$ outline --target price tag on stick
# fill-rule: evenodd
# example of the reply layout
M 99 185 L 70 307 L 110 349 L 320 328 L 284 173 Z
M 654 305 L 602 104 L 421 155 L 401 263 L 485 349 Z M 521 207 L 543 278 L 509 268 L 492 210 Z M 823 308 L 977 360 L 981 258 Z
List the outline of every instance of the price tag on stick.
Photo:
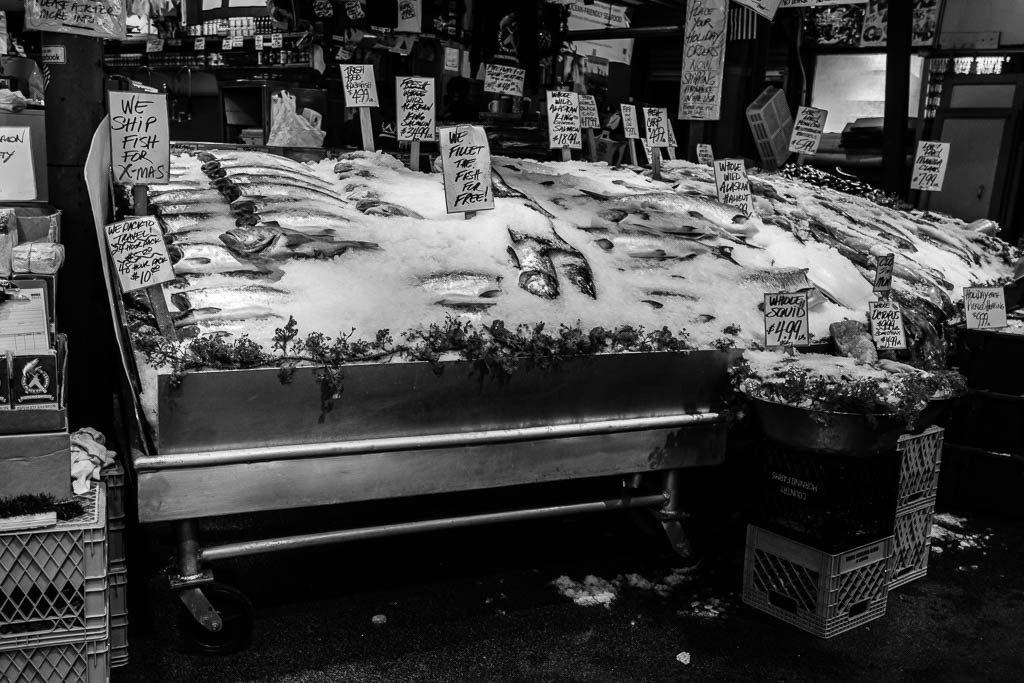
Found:
M 698 143 L 696 147 L 698 163 L 709 166 L 714 166 L 714 156 L 711 144 L 709 144 Z
M 621 104 L 620 108 L 624 135 L 627 140 L 628 149 L 630 156 L 630 163 L 634 166 L 638 165 L 636 150 L 634 140 L 640 138 L 636 107 L 630 104 Z
M 995 329 L 1007 327 L 1007 310 L 1004 291 L 1002 287 L 969 287 L 964 289 L 964 301 L 966 320 L 966 328 L 971 329 Z
M 913 168 L 910 188 L 914 190 L 927 191 L 941 191 L 948 163 L 950 148 L 950 143 L 919 141 Z
M 106 242 L 123 292 L 130 292 L 146 288 L 161 333 L 172 340 L 177 338 L 167 307 L 161 284 L 173 280 L 175 276 L 163 236 L 163 232 L 155 216 L 144 216 L 130 218 L 105 226 Z
M 567 161 L 571 159 L 570 149 L 582 149 L 581 123 L 579 97 L 577 93 L 560 91 L 547 91 L 547 114 L 549 134 L 549 149 L 562 149 L 562 160 Z
M 869 315 L 871 334 L 878 350 L 899 350 L 906 349 L 907 345 L 902 313 L 898 303 L 888 300 L 869 302 Z
M 828 112 L 827 110 L 810 107 L 800 106 L 798 110 L 791 135 L 788 148 L 790 152 L 812 155 L 817 153 Z
M 441 156 L 447 212 L 452 213 L 467 212 L 467 218 L 477 211 L 493 209 L 494 205 L 491 182 L 491 166 L 489 146 L 485 129 L 479 126 L 466 125 L 439 129 Z
M 165 182 L 170 176 L 169 127 L 166 94 L 119 92 L 111 91 L 109 95 L 109 121 L 111 137 L 111 159 L 114 183 L 135 185 Z
M 360 124 L 363 148 L 366 151 L 374 151 L 375 147 L 370 113 L 368 107 L 379 107 L 379 102 L 373 66 L 369 65 L 340 64 L 340 67 L 346 106 L 359 109 Z
M 891 291 L 895 257 L 895 253 L 892 253 L 876 258 L 876 266 L 875 277 L 873 285 L 873 291 L 878 292 L 887 292 Z
M 433 141 L 436 136 L 436 114 L 435 83 L 433 78 L 419 77 L 396 77 L 397 127 L 398 141 L 410 141 L 410 170 L 419 171 L 420 145 L 421 141 Z
M 737 208 L 747 216 L 753 215 L 754 210 L 751 190 L 743 159 L 719 159 L 714 162 L 716 185 L 718 200 L 723 203 Z
M 764 294 L 765 347 L 809 346 L 809 309 L 807 292 L 779 292 L 779 293 Z

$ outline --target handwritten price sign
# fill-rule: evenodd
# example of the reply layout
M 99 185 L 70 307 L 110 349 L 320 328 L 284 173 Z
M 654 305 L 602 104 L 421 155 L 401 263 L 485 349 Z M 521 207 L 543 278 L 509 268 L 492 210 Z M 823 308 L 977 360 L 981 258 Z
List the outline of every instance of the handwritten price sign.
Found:
M 947 167 L 950 148 L 950 143 L 924 141 L 920 141 L 917 148 L 910 187 L 914 190 L 929 191 L 941 191 Z
M 628 139 L 639 139 L 640 135 L 637 117 L 636 106 L 629 104 L 622 104 L 620 105 L 624 136 Z
M 789 144 L 789 151 L 800 154 L 817 154 L 823 130 L 828 114 L 827 110 L 811 107 L 799 106 Z
M 553 91 L 547 91 L 547 111 L 549 135 L 549 148 L 554 149 L 566 148 L 575 149 L 582 149 L 580 106 L 578 94 L 573 92 Z
M 129 292 L 167 282 L 175 278 L 161 229 L 155 217 L 139 217 L 116 222 L 105 227 L 107 245 L 114 262 L 123 292 Z
M 754 209 L 750 186 L 743 159 L 721 159 L 714 162 L 717 194 L 719 202 L 735 207 L 748 216 L 752 216 Z
M 345 98 L 346 106 L 351 108 L 362 107 L 379 107 L 379 102 L 374 73 L 373 65 L 354 65 L 342 64 L 340 67 Z
M 873 286 L 873 291 L 878 292 L 886 292 L 892 290 L 892 282 L 895 259 L 895 254 L 891 253 L 880 257 L 876 260 L 876 271 Z
M 1007 327 L 1005 292 L 1002 287 L 983 288 L 979 287 L 964 288 L 964 301 L 966 317 L 966 325 L 968 329 L 990 329 Z
M 423 77 L 397 77 L 396 81 L 398 117 L 398 140 L 403 141 L 434 141 L 435 137 L 436 112 L 434 79 Z
M 491 190 L 491 166 L 489 146 L 484 128 L 479 126 L 458 126 L 440 129 L 440 144 L 447 212 L 454 213 L 494 209 L 494 200 Z
M 882 300 L 869 303 L 869 314 L 871 333 L 878 350 L 906 349 L 907 345 L 902 314 L 899 304 L 893 301 Z
M 581 128 L 601 128 L 599 113 L 595 97 L 592 95 L 579 95 L 580 105 Z
M 670 147 L 669 127 L 667 109 L 663 108 L 647 107 L 643 107 L 643 113 L 645 120 L 646 138 L 651 148 L 665 148 Z
M 484 92 L 495 93 L 522 97 L 525 78 L 525 70 L 521 68 L 499 64 L 485 64 Z
M 713 166 L 714 162 L 714 156 L 712 147 L 710 144 L 698 143 L 696 148 L 698 163 L 709 166 Z
M 809 344 L 809 312 L 807 292 L 789 293 L 788 292 L 764 294 L 765 346 L 769 348 L 783 346 L 805 346 Z

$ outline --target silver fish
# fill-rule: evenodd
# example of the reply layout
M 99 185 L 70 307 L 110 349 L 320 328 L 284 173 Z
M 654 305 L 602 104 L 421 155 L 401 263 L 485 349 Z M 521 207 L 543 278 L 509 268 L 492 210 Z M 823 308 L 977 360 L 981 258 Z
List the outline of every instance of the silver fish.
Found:
M 276 318 L 281 317 L 268 307 L 255 305 L 244 305 L 232 308 L 220 308 L 212 307 L 192 309 L 174 321 L 175 327 L 184 327 L 194 325 L 198 323 L 218 321 L 237 321 L 267 318 Z
M 376 199 L 371 199 L 367 198 L 361 200 L 356 203 L 356 209 L 364 214 L 391 217 L 399 216 L 420 219 L 424 218 L 420 214 L 401 206 Z
M 148 203 L 152 206 L 165 206 L 178 204 L 197 203 L 215 203 L 222 202 L 223 198 L 218 190 L 213 188 L 200 189 L 176 190 L 161 193 L 150 193 L 148 197 Z
M 518 283 L 521 288 L 536 296 L 549 299 L 553 299 L 558 296 L 559 288 L 554 266 L 544 245 L 533 239 L 524 238 L 517 240 L 513 237 L 514 245 L 507 248 L 514 265 L 520 272 Z
M 156 214 L 162 216 L 185 215 L 203 214 L 209 216 L 226 216 L 229 212 L 229 208 L 227 204 L 222 201 L 221 203 L 208 202 L 198 203 L 186 203 L 162 205 L 158 205 L 154 207 Z
M 251 183 L 240 183 L 232 182 L 219 187 L 221 193 L 231 201 L 243 198 L 263 198 L 282 197 L 292 201 L 310 200 L 330 204 L 341 204 L 345 201 L 341 196 L 327 190 L 323 190 L 310 186 L 303 187 L 275 182 Z
M 264 272 L 270 270 L 264 266 L 245 260 L 240 259 L 231 251 L 224 246 L 212 245 L 169 245 L 168 251 L 172 261 L 175 274 L 203 273 L 250 272 Z
M 231 284 L 218 287 L 188 289 L 169 293 L 170 302 L 181 312 L 199 308 L 236 308 L 246 305 L 256 305 L 269 307 L 287 300 L 288 294 L 285 290 L 264 285 L 239 285 Z
M 467 272 L 443 272 L 432 274 L 419 278 L 419 285 L 429 291 L 440 294 L 490 298 L 497 295 L 500 291 L 500 284 L 502 277 L 485 273 Z
M 342 217 L 342 208 L 339 203 L 331 201 L 322 201 L 307 199 L 291 199 L 287 197 L 260 197 L 256 198 L 240 198 L 231 202 L 230 211 L 237 216 L 259 214 L 264 217 L 264 221 L 281 219 L 277 216 L 290 215 L 297 218 L 313 216 Z M 275 213 L 279 215 L 271 218 L 264 214 Z

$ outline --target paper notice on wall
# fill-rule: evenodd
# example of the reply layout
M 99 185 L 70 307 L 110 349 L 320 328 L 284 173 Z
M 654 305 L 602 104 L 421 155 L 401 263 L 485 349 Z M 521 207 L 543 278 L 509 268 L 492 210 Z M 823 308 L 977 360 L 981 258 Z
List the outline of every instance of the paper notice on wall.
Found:
M 630 104 L 621 104 L 620 106 L 624 135 L 628 139 L 639 139 L 640 135 L 636 107 Z
M 579 95 L 580 108 L 581 128 L 601 128 L 599 113 L 594 95 Z
M 692 0 L 686 8 L 685 25 L 678 114 L 679 120 L 718 120 L 720 116 L 721 97 L 724 72 L 724 60 L 726 41 L 727 15 L 728 0 Z
M 31 201 L 37 199 L 37 192 L 33 157 L 31 147 L 31 130 L 27 127 L 0 127 L 0 201 Z
M 436 114 L 435 83 L 433 78 L 421 77 L 396 77 L 397 124 L 398 141 L 433 141 L 435 137 Z
M 163 232 L 156 217 L 148 216 L 131 218 L 107 225 L 105 230 L 108 249 L 111 256 L 123 291 L 128 292 L 164 283 L 176 279 L 163 237 Z
M 440 146 L 446 202 L 448 213 L 457 213 L 493 209 L 494 201 L 491 189 L 491 164 L 489 147 L 485 129 L 480 126 L 458 126 L 439 129 Z
M 460 68 L 460 52 L 458 48 L 450 47 L 444 47 L 444 69 L 447 71 L 458 72 Z
M 29 0 L 25 0 L 24 5 L 25 14 L 24 18 L 25 28 L 31 30 L 70 33 L 95 37 L 122 40 L 126 39 L 126 0 Z
M 569 31 L 612 29 L 627 29 L 631 26 L 627 8 L 605 2 L 595 1 L 588 4 L 581 0 L 576 0 L 571 2 L 560 2 L 569 5 L 569 15 L 567 19 L 567 27 Z M 568 49 L 575 54 L 588 57 L 596 57 L 614 63 L 631 64 L 634 40 L 630 39 L 595 41 L 572 41 L 567 44 Z
M 733 0 L 738 4 L 746 6 L 755 12 L 768 19 L 773 20 L 776 13 L 779 8 L 781 0 Z
M 823 130 L 828 114 L 827 110 L 811 107 L 799 106 L 794 124 L 788 148 L 790 152 L 812 155 L 817 153 Z
M 169 124 L 166 95 L 110 91 L 109 96 L 112 171 L 114 184 L 154 184 L 166 181 L 170 176 Z
M 780 0 L 779 9 L 814 7 L 835 5 L 860 4 L 866 4 L 869 0 Z
M 549 137 L 549 148 L 554 149 L 568 148 L 573 149 L 582 149 L 581 119 L 580 114 L 579 96 L 576 92 L 554 91 L 547 91 L 547 113 Z
M 523 95 L 525 76 L 525 70 L 521 68 L 502 64 L 485 64 L 484 92 L 521 96 Z
M 647 143 L 654 148 L 665 148 L 670 147 L 670 143 L 668 129 L 668 116 L 667 109 L 663 108 L 649 107 L 643 107 Z
M 743 159 L 720 159 L 714 161 L 717 197 L 720 202 L 734 207 L 741 211 L 747 216 L 753 215 L 754 209 L 750 186 Z
M 876 258 L 876 263 L 875 276 L 873 286 L 873 291 L 878 292 L 886 292 L 892 290 L 892 282 L 895 258 L 895 253 L 893 253 Z
M 397 23 L 395 31 L 401 33 L 420 33 L 422 29 L 422 0 L 398 0 L 397 5 L 398 12 Z
M 911 190 L 932 191 L 941 191 L 948 163 L 950 148 L 950 143 L 926 141 L 919 141 L 915 157 L 910 186 Z
M 907 348 L 902 312 L 898 303 L 887 300 L 869 302 L 869 315 L 871 335 L 878 350 L 895 350 Z
M 784 292 L 764 294 L 765 346 L 769 348 L 784 346 L 805 346 L 809 344 L 809 317 L 808 292 Z
M 971 329 L 993 329 L 1006 327 L 1007 323 L 1005 293 L 1003 287 L 969 287 L 964 289 L 964 302 L 966 318 L 966 328 Z
M 705 165 L 712 166 L 714 163 L 714 156 L 711 144 L 709 144 L 698 143 L 696 148 L 698 163 Z
M 374 67 L 370 65 L 363 65 L 341 64 L 340 68 L 346 106 L 351 108 L 360 107 L 379 107 L 379 102 L 374 73 Z

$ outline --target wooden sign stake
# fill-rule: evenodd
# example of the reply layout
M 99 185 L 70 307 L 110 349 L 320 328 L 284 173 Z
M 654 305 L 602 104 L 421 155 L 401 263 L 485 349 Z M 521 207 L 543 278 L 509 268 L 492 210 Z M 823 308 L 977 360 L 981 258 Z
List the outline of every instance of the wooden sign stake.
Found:
M 628 138 L 627 140 L 630 159 L 632 165 L 637 167 L 638 163 L 634 140 L 633 138 Z
M 371 113 L 368 107 L 359 107 L 360 126 L 362 138 L 362 143 L 364 151 L 374 152 L 375 150 L 372 127 Z
M 652 173 L 653 179 L 658 181 L 662 180 L 661 171 L 661 152 L 659 148 L 652 148 L 651 160 L 652 166 Z
M 597 162 L 597 156 L 596 145 L 594 131 L 591 127 L 586 129 L 587 135 L 587 140 L 589 152 L 589 160 L 592 162 Z
M 674 147 L 667 147 L 669 159 L 673 161 L 677 159 L 676 155 L 676 151 Z
M 561 150 L 561 161 L 572 161 L 571 151 L 568 146 L 563 146 Z
M 420 140 L 413 140 L 410 144 L 410 151 L 409 168 L 415 172 L 420 170 Z
M 469 220 L 475 217 L 477 213 L 476 211 L 468 211 L 463 214 L 465 220 Z
M 159 331 L 163 336 L 172 341 L 178 341 L 178 337 L 164 296 L 162 283 L 145 288 L 145 291 L 149 300 L 151 309 L 157 321 Z M 134 209 L 136 216 L 146 216 L 148 212 L 148 185 L 134 185 L 132 189 Z

